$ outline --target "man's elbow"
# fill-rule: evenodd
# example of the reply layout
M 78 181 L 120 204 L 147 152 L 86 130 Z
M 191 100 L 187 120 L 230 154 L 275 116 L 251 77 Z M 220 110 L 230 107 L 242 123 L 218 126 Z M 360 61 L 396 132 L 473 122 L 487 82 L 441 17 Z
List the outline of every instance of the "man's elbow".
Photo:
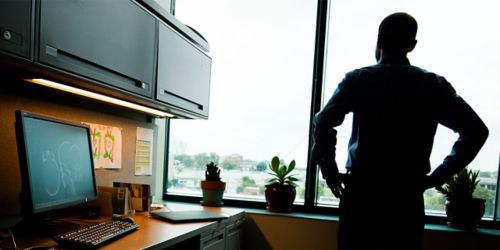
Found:
M 489 130 L 485 124 L 481 121 L 482 122 L 479 122 L 472 127 L 469 128 L 469 138 L 470 138 L 477 143 L 475 144 L 482 146 L 486 141 L 489 135 Z
M 485 124 L 483 122 L 482 126 L 481 126 L 478 128 L 476 138 L 484 144 L 489 135 L 489 130 Z

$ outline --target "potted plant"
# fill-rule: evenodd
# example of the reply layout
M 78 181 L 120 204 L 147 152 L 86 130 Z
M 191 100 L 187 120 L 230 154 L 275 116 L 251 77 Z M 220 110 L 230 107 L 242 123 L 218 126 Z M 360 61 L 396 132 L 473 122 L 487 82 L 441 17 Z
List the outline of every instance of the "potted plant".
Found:
M 270 172 L 268 173 L 273 176 L 268 182 L 265 186 L 265 197 L 268 205 L 267 208 L 269 211 L 276 212 L 290 212 L 291 208 L 296 196 L 296 184 L 295 182 L 299 180 L 292 175 L 292 172 L 295 168 L 295 162 L 293 159 L 288 166 L 284 165 L 281 165 L 279 158 L 276 156 L 274 156 L 271 161 L 269 165 Z
M 203 199 L 200 203 L 205 206 L 222 206 L 223 202 L 222 201 L 224 191 L 226 186 L 225 182 L 221 181 L 220 174 L 220 170 L 214 162 L 210 162 L 210 163 L 206 165 L 205 180 L 201 180 L 201 184 Z
M 485 212 L 485 200 L 483 199 L 473 197 L 473 193 L 479 183 L 478 177 L 479 171 L 475 171 L 464 168 L 456 174 L 441 187 L 436 188 L 438 191 L 445 195 L 446 199 L 445 208 L 448 220 L 447 224 L 452 227 L 467 229 L 473 229 L 477 228 L 478 224 Z

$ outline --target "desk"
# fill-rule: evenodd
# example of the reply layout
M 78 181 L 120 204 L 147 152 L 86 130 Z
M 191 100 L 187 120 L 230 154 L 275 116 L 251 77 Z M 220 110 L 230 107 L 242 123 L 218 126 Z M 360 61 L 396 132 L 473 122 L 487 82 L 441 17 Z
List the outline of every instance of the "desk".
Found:
M 244 211 L 240 209 L 189 206 L 185 208 L 177 206 L 167 206 L 167 210 L 178 211 L 182 209 L 189 210 L 204 210 L 212 212 L 219 213 L 229 216 L 229 218 L 219 221 L 184 223 L 171 223 L 153 218 L 147 214 L 137 214 L 131 216 L 139 226 L 139 229 L 133 232 L 102 246 L 100 249 L 169 249 L 174 250 L 179 249 L 188 250 L 192 249 L 215 250 L 233 250 L 240 249 L 242 229 L 242 224 L 245 217 Z M 50 239 L 47 235 L 15 235 L 18 248 L 27 248 L 33 246 L 56 246 L 56 243 Z

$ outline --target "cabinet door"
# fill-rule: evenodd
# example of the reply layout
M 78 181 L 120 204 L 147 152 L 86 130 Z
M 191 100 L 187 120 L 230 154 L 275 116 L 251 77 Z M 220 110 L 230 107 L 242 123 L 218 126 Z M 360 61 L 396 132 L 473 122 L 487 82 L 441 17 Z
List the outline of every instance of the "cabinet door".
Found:
M 226 230 L 226 250 L 239 250 L 241 249 L 243 234 L 243 227 L 242 222 L 238 222 L 227 226 Z
M 31 36 L 31 0 L 18 0 L 14 1 L 10 0 L 0 0 L 0 51 L 6 52 L 29 59 L 31 58 L 30 54 Z
M 208 118 L 208 112 L 210 88 L 211 62 L 211 58 L 188 41 L 171 28 L 160 22 L 159 29 L 158 68 L 157 87 L 156 98 L 160 101 L 176 106 L 192 113 L 202 118 Z
M 117 88 L 152 98 L 154 78 L 156 53 L 155 52 L 157 23 L 156 19 L 133 1 L 119 0 L 73 0 L 69 1 L 55 0 L 40 0 L 40 29 L 39 58 L 40 62 L 86 77 L 90 78 Z

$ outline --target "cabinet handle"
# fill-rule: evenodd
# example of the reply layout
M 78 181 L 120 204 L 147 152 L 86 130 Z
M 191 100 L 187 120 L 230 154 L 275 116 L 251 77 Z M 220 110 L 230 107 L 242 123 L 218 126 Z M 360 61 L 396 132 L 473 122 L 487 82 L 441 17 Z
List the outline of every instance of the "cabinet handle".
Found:
M 47 45 L 45 47 L 45 53 L 51 56 L 56 57 L 58 56 L 58 49 L 54 47 Z
M 177 98 L 190 103 L 194 105 L 200 110 L 204 110 L 204 106 L 201 104 L 200 104 L 188 99 L 176 94 L 171 92 L 164 89 L 160 89 L 161 92 L 159 93 L 162 95 L 168 94 L 169 95 Z
M 84 59 L 71 53 L 65 51 L 49 45 L 45 45 L 45 54 L 53 57 L 57 57 L 59 61 L 60 60 L 75 62 L 82 62 L 86 63 L 87 67 L 92 67 L 93 72 L 96 74 L 107 77 L 110 72 L 114 74 L 112 78 L 117 81 L 123 84 L 131 85 L 137 88 L 144 89 L 148 89 L 149 85 L 148 84 L 130 77 L 121 73 L 112 70 L 90 61 Z
M 224 233 L 219 233 L 221 234 L 216 235 L 212 238 L 204 241 L 203 239 L 201 242 L 201 244 L 205 247 L 213 246 L 213 245 L 217 244 L 222 241 L 225 240 L 224 237 Z

